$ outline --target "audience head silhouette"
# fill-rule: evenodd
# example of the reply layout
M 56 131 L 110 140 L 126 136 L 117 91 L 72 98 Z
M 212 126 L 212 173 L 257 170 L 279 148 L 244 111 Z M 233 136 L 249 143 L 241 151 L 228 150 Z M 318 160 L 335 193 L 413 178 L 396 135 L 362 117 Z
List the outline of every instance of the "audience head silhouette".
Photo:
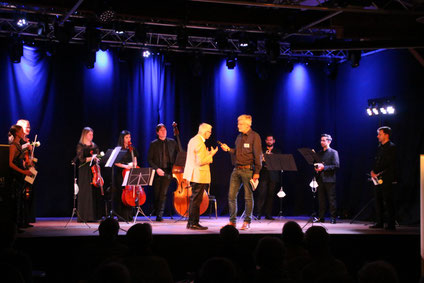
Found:
M 300 226 L 297 222 L 292 221 L 288 221 L 290 222 L 285 223 L 282 229 L 282 239 L 284 243 L 288 246 L 289 245 L 302 245 L 304 240 L 304 235 L 302 230 Z
M 119 227 L 119 222 L 113 218 L 107 218 L 101 222 L 98 229 L 99 229 L 99 235 L 102 239 L 109 240 L 114 240 L 117 238 L 120 226 Z
M 358 283 L 397 283 L 399 282 L 397 273 L 393 266 L 385 261 L 376 261 L 365 264 L 359 271 L 358 274 Z

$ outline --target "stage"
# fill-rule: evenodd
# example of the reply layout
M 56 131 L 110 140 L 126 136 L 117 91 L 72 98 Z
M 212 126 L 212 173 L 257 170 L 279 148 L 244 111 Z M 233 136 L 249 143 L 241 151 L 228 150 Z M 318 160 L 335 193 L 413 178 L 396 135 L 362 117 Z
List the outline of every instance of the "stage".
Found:
M 62 237 L 85 236 L 96 236 L 99 223 L 78 223 L 75 218 L 67 225 L 69 218 L 38 218 L 33 228 L 25 229 L 25 233 L 19 234 L 19 238 L 44 237 Z M 186 227 L 187 221 L 178 216 L 174 216 L 172 220 L 170 217 L 165 217 L 163 222 L 156 222 L 154 217 L 150 221 L 144 217 L 138 217 L 136 223 L 151 223 L 154 235 L 186 235 L 193 234 L 198 235 L 219 234 L 221 227 L 227 224 L 229 220 L 228 217 L 208 218 L 210 217 L 201 217 L 200 224 L 210 229 L 204 231 L 188 230 Z M 313 223 L 313 225 L 320 225 L 326 228 L 329 234 L 338 235 L 419 235 L 419 227 L 397 226 L 397 231 L 387 231 L 383 229 L 369 229 L 370 222 L 355 221 L 352 225 L 349 220 L 338 220 L 337 224 L 323 223 Z M 312 224 L 307 217 L 281 217 L 274 220 L 252 220 L 251 229 L 245 231 L 239 230 L 240 234 L 276 235 L 281 234 L 284 223 L 291 221 L 296 221 L 306 231 Z M 126 232 L 134 223 L 119 222 L 121 229 L 119 234 L 123 236 Z M 241 228 L 242 220 L 238 220 L 237 228 Z

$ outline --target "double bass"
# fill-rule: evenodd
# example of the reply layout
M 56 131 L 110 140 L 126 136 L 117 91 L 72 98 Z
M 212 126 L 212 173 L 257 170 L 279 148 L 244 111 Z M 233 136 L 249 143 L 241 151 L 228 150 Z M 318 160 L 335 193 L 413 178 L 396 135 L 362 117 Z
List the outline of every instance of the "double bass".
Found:
M 174 199 L 173 203 L 175 209 L 180 216 L 187 216 L 188 214 L 190 199 L 192 192 L 191 186 L 187 180 L 183 179 L 184 166 L 178 166 L 174 164 L 172 171 L 172 176 L 176 179 L 177 183 L 177 188 L 174 194 Z M 209 199 L 208 195 L 206 191 L 204 191 L 202 201 L 200 205 L 200 215 L 204 213 L 207 209 L 209 205 Z M 180 153 L 183 152 L 179 136 L 179 131 L 177 127 L 177 123 L 173 121 L 172 127 L 173 125 L 174 134 L 175 138 L 176 138 Z
M 127 206 L 136 207 L 140 206 L 144 204 L 146 200 L 146 195 L 142 187 L 143 186 L 125 186 L 122 193 L 121 198 L 122 202 Z M 133 168 L 138 168 L 140 167 L 136 166 L 133 148 L 131 144 L 132 143 L 128 143 L 128 148 L 131 154 Z M 122 173 L 124 179 L 128 171 L 128 175 L 131 169 L 124 169 Z

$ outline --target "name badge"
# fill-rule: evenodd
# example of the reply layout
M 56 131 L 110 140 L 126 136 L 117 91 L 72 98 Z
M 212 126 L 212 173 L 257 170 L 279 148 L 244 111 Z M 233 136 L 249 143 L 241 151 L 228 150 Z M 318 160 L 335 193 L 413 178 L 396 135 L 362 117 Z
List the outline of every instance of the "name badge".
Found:
M 244 148 L 250 148 L 250 144 L 248 143 L 244 143 Z

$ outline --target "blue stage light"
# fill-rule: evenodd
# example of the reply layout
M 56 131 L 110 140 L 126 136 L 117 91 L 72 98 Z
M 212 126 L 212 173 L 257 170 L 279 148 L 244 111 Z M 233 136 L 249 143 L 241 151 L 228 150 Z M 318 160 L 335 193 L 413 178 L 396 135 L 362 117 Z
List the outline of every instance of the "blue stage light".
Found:
M 143 50 L 143 57 L 146 58 L 150 57 L 151 54 L 149 50 L 145 50 L 144 52 Z
M 372 109 L 371 108 L 367 108 L 367 111 L 366 109 L 368 116 L 372 116 L 373 114 Z
M 19 18 L 16 23 L 18 27 L 23 27 L 27 25 L 27 22 L 25 18 Z
M 386 114 L 388 113 L 385 107 L 380 107 L 380 112 L 385 115 Z
M 392 106 L 388 106 L 386 109 L 388 114 L 394 114 L 395 112 L 395 108 Z

